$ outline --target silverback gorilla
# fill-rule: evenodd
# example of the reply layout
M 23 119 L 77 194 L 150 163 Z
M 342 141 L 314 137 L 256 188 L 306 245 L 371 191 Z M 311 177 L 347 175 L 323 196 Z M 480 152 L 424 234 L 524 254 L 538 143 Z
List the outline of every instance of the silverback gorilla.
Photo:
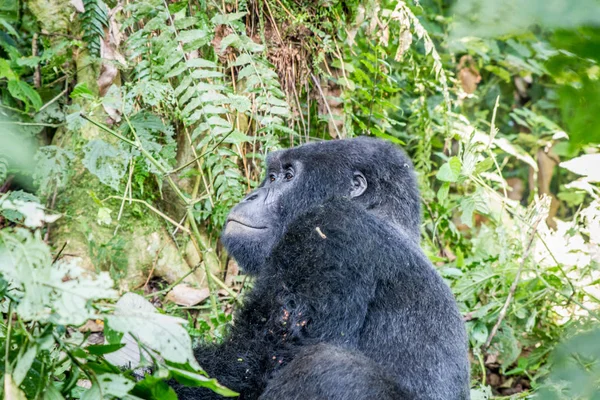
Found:
M 258 188 L 231 210 L 222 237 L 224 245 L 246 273 L 256 277 L 253 289 L 248 293 L 223 344 L 198 348 L 195 353 L 201 366 L 222 384 L 240 393 L 242 399 L 280 400 L 429 399 L 452 400 L 469 399 L 469 369 L 465 328 L 452 294 L 420 248 L 420 199 L 411 162 L 403 152 L 388 142 L 366 138 L 308 144 L 269 154 L 266 178 Z M 207 389 L 175 387 L 181 400 L 222 398 Z

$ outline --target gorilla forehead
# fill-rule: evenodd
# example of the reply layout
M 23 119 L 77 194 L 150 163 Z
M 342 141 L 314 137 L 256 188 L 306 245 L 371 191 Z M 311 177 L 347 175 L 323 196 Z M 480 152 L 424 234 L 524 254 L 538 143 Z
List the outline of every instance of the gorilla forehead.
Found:
M 400 148 L 389 142 L 378 139 L 362 137 L 359 138 L 308 143 L 294 148 L 272 152 L 267 157 L 267 168 L 272 169 L 284 168 L 299 161 L 303 169 L 309 171 L 336 173 L 340 175 L 358 171 L 366 175 L 372 185 L 378 180 L 384 180 L 387 186 L 397 184 L 398 188 L 416 187 L 413 170 L 412 163 L 406 154 Z
M 412 237 L 418 239 L 420 235 L 420 199 L 416 178 L 411 160 L 400 148 L 389 142 L 379 139 L 362 137 L 358 138 L 308 143 L 298 147 L 274 152 L 267 157 L 267 167 L 271 170 L 296 166 L 299 162 L 305 186 L 326 188 L 340 196 L 346 196 L 347 190 L 340 189 L 355 172 L 360 172 L 367 178 L 368 187 L 364 194 L 354 200 L 369 210 L 407 230 Z

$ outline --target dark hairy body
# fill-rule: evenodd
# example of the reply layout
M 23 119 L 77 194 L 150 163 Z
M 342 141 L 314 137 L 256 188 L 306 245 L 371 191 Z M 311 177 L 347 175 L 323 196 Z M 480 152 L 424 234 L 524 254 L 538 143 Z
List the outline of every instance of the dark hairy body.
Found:
M 242 399 L 469 399 L 469 370 L 465 329 L 451 292 L 419 247 L 420 202 L 411 163 L 403 152 L 387 142 L 361 138 L 306 145 L 272 154 L 269 158 L 266 182 L 232 210 L 223 234 L 223 243 L 244 270 L 256 278 L 254 287 L 246 296 L 224 344 L 197 348 L 196 355 L 201 366 L 222 384 L 240 393 Z M 180 399 L 208 399 L 220 397 L 206 389 L 176 387 Z

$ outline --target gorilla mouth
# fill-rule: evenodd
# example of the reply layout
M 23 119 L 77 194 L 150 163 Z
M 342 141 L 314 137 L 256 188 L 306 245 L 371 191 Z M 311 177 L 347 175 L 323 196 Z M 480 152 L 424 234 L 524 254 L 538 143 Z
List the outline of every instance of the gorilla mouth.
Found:
M 243 226 L 247 228 L 258 230 L 268 229 L 267 228 L 266 226 L 255 226 L 249 225 L 249 224 L 236 219 L 228 219 L 226 225 L 233 222 Z

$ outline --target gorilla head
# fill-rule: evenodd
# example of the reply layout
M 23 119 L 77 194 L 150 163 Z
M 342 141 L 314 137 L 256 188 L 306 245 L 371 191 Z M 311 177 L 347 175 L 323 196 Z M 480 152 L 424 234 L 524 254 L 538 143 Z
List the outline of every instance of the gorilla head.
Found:
M 266 177 L 260 186 L 231 210 L 224 228 L 222 238 L 224 245 L 246 273 L 257 274 L 274 247 L 283 236 L 289 223 L 299 216 L 331 199 L 342 197 L 348 198 L 369 212 L 401 229 L 417 243 L 420 237 L 420 200 L 411 161 L 400 149 L 390 143 L 375 139 L 359 138 L 355 139 L 311 143 L 291 149 L 278 151 L 270 154 L 267 159 Z

